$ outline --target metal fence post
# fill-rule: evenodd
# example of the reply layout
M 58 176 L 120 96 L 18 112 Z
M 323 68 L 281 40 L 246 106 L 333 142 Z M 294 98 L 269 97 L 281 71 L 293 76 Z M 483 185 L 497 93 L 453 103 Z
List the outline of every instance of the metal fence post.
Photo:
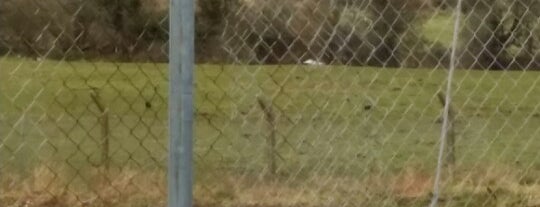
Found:
M 170 74 L 169 87 L 169 151 L 168 184 L 169 188 L 168 203 L 168 207 L 188 207 L 192 206 L 193 165 L 192 157 L 193 147 L 192 149 L 193 103 L 192 93 L 193 87 L 194 51 L 194 0 L 171 0 L 170 8 L 169 65 Z

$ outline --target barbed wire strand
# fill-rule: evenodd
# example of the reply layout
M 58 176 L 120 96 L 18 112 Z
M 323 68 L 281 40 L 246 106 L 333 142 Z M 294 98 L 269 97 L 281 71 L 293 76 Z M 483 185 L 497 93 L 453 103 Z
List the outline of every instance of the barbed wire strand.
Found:
M 447 79 L 444 110 L 443 113 L 443 121 L 440 138 L 439 152 L 438 157 L 435 175 L 433 190 L 433 196 L 429 207 L 437 207 L 440 194 L 440 182 L 442 170 L 444 163 L 444 156 L 447 138 L 447 132 L 449 129 L 449 113 L 451 101 L 452 84 L 453 76 L 456 66 L 456 56 L 459 38 L 459 32 L 461 25 L 461 16 L 462 0 L 458 0 L 455 10 L 455 18 L 452 45 L 451 53 L 450 62 Z

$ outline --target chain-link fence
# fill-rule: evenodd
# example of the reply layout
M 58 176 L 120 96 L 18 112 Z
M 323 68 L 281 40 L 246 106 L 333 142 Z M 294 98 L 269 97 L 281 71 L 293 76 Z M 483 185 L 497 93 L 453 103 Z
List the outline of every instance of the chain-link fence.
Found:
M 196 22 L 195 45 L 197 66 L 195 70 L 194 157 L 195 164 L 194 205 L 202 206 L 428 206 L 433 198 L 442 206 L 540 206 L 540 172 L 538 131 L 540 122 L 540 85 L 536 69 L 540 69 L 540 0 L 461 0 L 379 0 L 197 0 L 195 10 Z M 167 197 L 167 170 L 168 30 L 168 2 L 157 0 L 92 1 L 76 0 L 5 0 L 0 3 L 0 110 L 0 202 L 8 206 L 165 206 Z M 444 140 L 443 155 L 439 161 L 440 140 Z
M 17 0 L 0 1 L 0 46 L 2 53 L 0 60 L 0 80 L 1 84 L 0 159 L 1 187 L 0 206 L 156 206 L 165 204 L 166 193 L 167 117 L 167 54 L 168 28 L 167 19 L 168 9 L 167 2 L 141 1 Z

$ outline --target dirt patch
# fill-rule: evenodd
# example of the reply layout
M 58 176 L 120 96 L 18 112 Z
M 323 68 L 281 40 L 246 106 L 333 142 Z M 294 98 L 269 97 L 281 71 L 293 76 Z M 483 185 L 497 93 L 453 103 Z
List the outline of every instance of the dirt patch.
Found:
M 416 170 L 412 168 L 407 168 L 403 173 L 403 174 L 396 177 L 394 182 L 392 188 L 393 193 L 402 198 L 407 198 L 407 199 L 424 197 L 428 195 L 432 192 L 433 186 L 433 180 L 432 176 L 427 173 Z

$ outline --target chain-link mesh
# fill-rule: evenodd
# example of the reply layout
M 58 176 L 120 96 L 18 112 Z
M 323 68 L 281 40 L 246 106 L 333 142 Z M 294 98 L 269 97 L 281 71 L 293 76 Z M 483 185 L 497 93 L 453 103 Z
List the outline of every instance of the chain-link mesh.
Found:
M 540 2 L 536 0 L 462 0 L 462 8 L 458 11 L 454 0 L 197 0 L 196 13 L 195 128 L 195 205 L 203 206 L 428 206 L 432 197 L 445 101 L 449 97 L 444 164 L 438 202 L 440 206 L 540 206 L 538 134 L 540 91 L 536 69 L 540 69 Z M 72 0 L 5 0 L 0 3 L 0 78 L 1 82 L 0 163 L 0 202 L 12 206 L 164 206 L 166 201 L 167 107 L 167 2 L 155 0 L 94 1 Z M 455 59 L 456 67 L 450 95 L 445 89 L 451 59 Z M 457 42 L 453 41 L 455 20 L 460 20 Z M 456 47 L 456 56 L 451 58 L 451 48 Z
M 167 2 L 138 1 L 20 0 L 0 1 L 0 46 L 1 50 L 0 67 L 1 96 L 0 147 L 0 206 L 156 206 L 165 204 L 166 192 L 165 176 L 167 147 L 167 106 L 166 102 L 167 84 Z

